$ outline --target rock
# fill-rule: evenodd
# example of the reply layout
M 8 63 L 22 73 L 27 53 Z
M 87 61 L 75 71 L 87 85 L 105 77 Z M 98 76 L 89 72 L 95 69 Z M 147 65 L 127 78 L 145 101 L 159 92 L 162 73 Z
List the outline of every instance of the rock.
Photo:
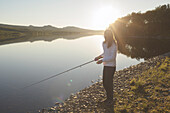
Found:
M 57 102 L 56 101 L 55 105 L 59 105 L 61 103 Z
M 163 92 L 163 96 L 168 96 L 170 94 L 167 92 Z
M 120 89 L 120 91 L 123 91 L 125 89 Z
M 94 83 L 94 80 L 92 80 L 91 83 Z

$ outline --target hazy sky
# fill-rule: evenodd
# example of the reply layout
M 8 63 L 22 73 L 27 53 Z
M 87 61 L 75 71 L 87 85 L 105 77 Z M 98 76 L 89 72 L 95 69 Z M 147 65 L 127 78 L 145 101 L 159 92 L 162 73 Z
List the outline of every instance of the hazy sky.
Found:
M 145 12 L 146 10 L 150 10 L 160 5 L 170 3 L 170 0 L 0 0 L 0 23 L 19 25 L 33 25 L 37 26 L 50 25 L 48 24 L 58 27 L 71 26 L 75 26 L 84 28 L 95 29 L 105 29 L 106 26 L 110 23 L 114 22 L 115 19 L 119 17 L 124 16 L 132 12 L 139 12 L 137 11 Z

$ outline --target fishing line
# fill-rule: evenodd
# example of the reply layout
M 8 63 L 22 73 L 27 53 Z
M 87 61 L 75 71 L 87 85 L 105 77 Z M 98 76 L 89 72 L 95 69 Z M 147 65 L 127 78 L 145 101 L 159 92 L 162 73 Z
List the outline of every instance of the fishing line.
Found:
M 96 60 L 92 60 L 88 62 L 82 64 L 69 69 L 65 71 L 59 73 L 55 75 L 49 77 L 41 80 L 37 82 L 31 84 L 22 88 L 23 89 L 25 89 L 32 86 L 40 83 L 55 77 L 70 71 L 83 66 L 93 62 Z

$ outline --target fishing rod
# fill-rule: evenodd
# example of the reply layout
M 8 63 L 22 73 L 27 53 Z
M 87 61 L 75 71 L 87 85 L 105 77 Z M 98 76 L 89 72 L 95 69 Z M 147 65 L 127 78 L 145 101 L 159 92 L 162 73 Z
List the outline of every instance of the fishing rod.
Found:
M 88 62 L 82 64 L 69 69 L 65 71 L 59 73 L 55 75 L 49 77 L 41 80 L 39 81 L 24 87 L 24 88 L 21 89 L 25 89 L 34 85 L 38 84 L 42 82 L 50 79 L 65 73 L 75 69 L 81 67 L 90 63 L 94 62 L 96 60 L 92 60 Z

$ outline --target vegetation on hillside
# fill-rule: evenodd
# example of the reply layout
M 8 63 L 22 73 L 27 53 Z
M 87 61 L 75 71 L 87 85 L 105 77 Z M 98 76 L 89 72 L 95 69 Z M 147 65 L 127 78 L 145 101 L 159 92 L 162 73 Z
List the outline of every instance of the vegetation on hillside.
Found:
M 13 39 L 20 38 L 28 36 L 28 37 L 41 36 L 60 36 L 71 35 L 76 34 L 74 35 L 81 34 L 90 34 L 88 35 L 97 34 L 101 34 L 104 32 L 100 30 L 91 30 L 85 29 L 69 26 L 70 27 L 58 28 L 54 27 L 49 25 L 41 27 L 31 26 L 33 25 L 27 26 L 18 26 L 10 25 L 0 24 L 0 41 L 8 40 Z
M 148 11 L 144 13 L 138 12 L 136 13 L 134 12 L 124 17 L 117 19 L 118 20 L 114 23 L 109 26 L 112 27 L 116 33 L 119 38 L 126 37 L 161 37 L 159 38 L 166 37 L 170 37 L 170 4 L 166 4 L 168 5 L 163 5 L 155 8 L 154 10 Z
M 142 58 L 147 59 L 170 51 L 169 47 L 170 41 L 170 4 L 166 4 L 168 5 L 164 5 L 157 7 L 153 10 L 148 11 L 143 13 L 139 12 L 136 13 L 134 12 L 128 15 L 118 19 L 112 24 L 110 24 L 109 28 L 113 30 L 115 34 L 115 38 L 117 39 L 119 52 L 128 56 L 132 58 L 136 58 L 138 59 Z

